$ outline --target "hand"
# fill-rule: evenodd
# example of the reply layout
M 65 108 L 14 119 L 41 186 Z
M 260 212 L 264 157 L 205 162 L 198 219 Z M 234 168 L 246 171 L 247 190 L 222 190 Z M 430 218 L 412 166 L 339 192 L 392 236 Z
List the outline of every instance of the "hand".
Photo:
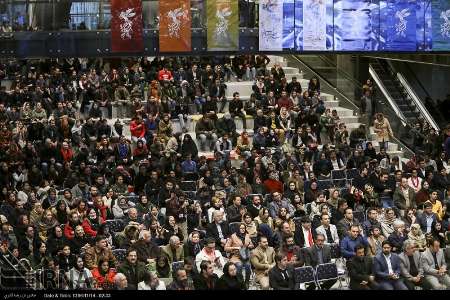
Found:
M 363 285 L 367 285 L 369 283 L 367 281 L 363 281 L 359 284 Z

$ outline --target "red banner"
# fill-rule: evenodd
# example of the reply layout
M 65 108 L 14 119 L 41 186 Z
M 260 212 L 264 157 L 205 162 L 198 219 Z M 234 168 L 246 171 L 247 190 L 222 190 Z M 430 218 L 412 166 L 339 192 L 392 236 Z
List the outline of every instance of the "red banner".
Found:
M 143 52 L 143 32 L 142 9 L 142 4 L 141 0 L 111 0 L 111 32 L 112 52 Z
M 159 0 L 160 21 L 159 38 L 160 52 L 187 52 L 191 51 L 191 23 L 190 0 Z

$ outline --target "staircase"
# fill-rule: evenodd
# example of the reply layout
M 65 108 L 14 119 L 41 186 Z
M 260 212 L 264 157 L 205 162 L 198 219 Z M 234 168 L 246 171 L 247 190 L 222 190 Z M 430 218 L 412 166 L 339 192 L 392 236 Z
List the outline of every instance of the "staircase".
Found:
M 359 127 L 361 123 L 356 111 L 352 109 L 345 108 L 341 106 L 341 101 L 331 92 L 321 92 L 321 97 L 326 107 L 332 109 L 336 110 L 342 122 L 345 122 L 349 133 L 353 130 Z M 313 75 L 308 72 L 294 67 L 290 67 L 291 63 L 283 57 L 279 56 L 269 56 L 271 61 L 268 67 L 270 70 L 274 63 L 278 63 L 282 66 L 289 82 L 294 75 L 301 84 L 303 89 L 307 89 L 309 78 Z M 232 95 L 235 91 L 240 93 L 240 97 L 244 102 L 249 100 L 252 92 L 253 81 L 243 81 L 241 82 L 228 82 L 226 94 L 228 99 L 232 99 Z M 188 130 L 187 134 L 191 135 L 199 146 L 195 138 L 195 124 L 201 117 L 200 113 L 195 115 L 189 115 L 186 124 Z M 394 143 L 389 143 L 389 148 L 387 152 L 391 157 L 396 156 L 403 157 L 403 151 Z M 373 128 L 370 128 L 369 138 L 372 142 L 375 148 L 379 151 L 379 146 Z M 253 135 L 253 116 L 247 116 L 247 126 L 250 137 Z M 241 133 L 243 130 L 242 120 L 235 117 L 237 132 Z M 179 120 L 175 119 L 172 121 L 174 128 L 174 132 L 181 132 Z M 206 152 L 199 152 L 199 156 L 203 155 L 210 158 L 214 157 L 211 150 Z M 124 126 L 124 132 L 125 136 L 130 136 L 129 126 Z M 114 124 L 114 120 L 109 120 L 110 125 Z M 219 119 L 224 114 L 218 114 Z M 227 111 L 227 105 L 224 110 Z M 235 163 L 239 163 L 237 160 Z

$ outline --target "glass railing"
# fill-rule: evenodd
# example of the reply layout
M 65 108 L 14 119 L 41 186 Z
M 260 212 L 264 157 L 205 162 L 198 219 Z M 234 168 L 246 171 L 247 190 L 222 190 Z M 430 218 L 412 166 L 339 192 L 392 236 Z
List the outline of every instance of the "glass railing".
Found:
M 309 70 L 315 75 L 320 77 L 321 83 L 321 87 L 326 93 L 332 93 L 339 98 L 339 105 L 353 110 L 359 114 L 360 98 L 363 93 L 361 83 L 346 72 L 337 67 L 335 58 L 325 55 L 294 55 L 295 60 L 300 64 L 303 69 Z M 409 124 L 400 118 L 389 103 L 388 99 L 380 91 L 376 91 L 375 95 L 376 99 L 376 111 L 384 114 L 389 120 L 395 136 L 394 140 L 399 146 L 399 150 L 404 151 L 406 157 L 411 157 L 414 153 L 410 150 L 412 147 L 412 139 L 410 135 L 411 124 Z M 360 117 L 360 122 L 372 127 L 373 120 L 366 117 Z M 326 87 L 323 89 L 322 86 Z M 320 67 L 315 67 L 317 65 Z

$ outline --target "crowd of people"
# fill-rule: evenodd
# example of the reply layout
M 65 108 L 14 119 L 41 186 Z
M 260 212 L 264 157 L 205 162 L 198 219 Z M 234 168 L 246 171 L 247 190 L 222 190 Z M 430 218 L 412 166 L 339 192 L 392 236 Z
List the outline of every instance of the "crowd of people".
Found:
M 288 81 L 281 65 L 267 67 L 271 60 L 265 55 L 231 57 L 192 57 L 116 60 L 97 59 L 13 60 L 0 62 L 0 213 L 1 217 L 0 254 L 2 268 L 9 268 L 11 263 L 35 273 L 35 288 L 89 289 L 188 290 L 246 289 L 257 286 L 262 289 L 328 289 L 336 284 L 336 279 L 299 285 L 296 274 L 302 268 L 338 263 L 348 277 L 350 289 L 433 289 L 450 288 L 448 243 L 450 188 L 449 179 L 450 127 L 434 133 L 433 142 L 422 143 L 414 156 L 406 161 L 388 154 L 389 143 L 394 134 L 387 118 L 375 111 L 373 125 L 378 145 L 373 145 L 365 125 L 349 131 L 335 110 L 327 108 L 321 96 L 320 80 L 314 76 L 304 88 L 296 78 Z M 253 81 L 250 99 L 241 99 L 238 92 L 226 99 L 228 81 Z M 193 114 L 201 115 L 192 134 L 184 122 Z M 19 277 L 11 284 L 17 288 L 26 284 Z M 236 122 L 243 122 L 243 132 L 236 129 Z M 253 129 L 245 122 L 253 117 Z M 180 130 L 175 129 L 174 122 L 179 122 Z

